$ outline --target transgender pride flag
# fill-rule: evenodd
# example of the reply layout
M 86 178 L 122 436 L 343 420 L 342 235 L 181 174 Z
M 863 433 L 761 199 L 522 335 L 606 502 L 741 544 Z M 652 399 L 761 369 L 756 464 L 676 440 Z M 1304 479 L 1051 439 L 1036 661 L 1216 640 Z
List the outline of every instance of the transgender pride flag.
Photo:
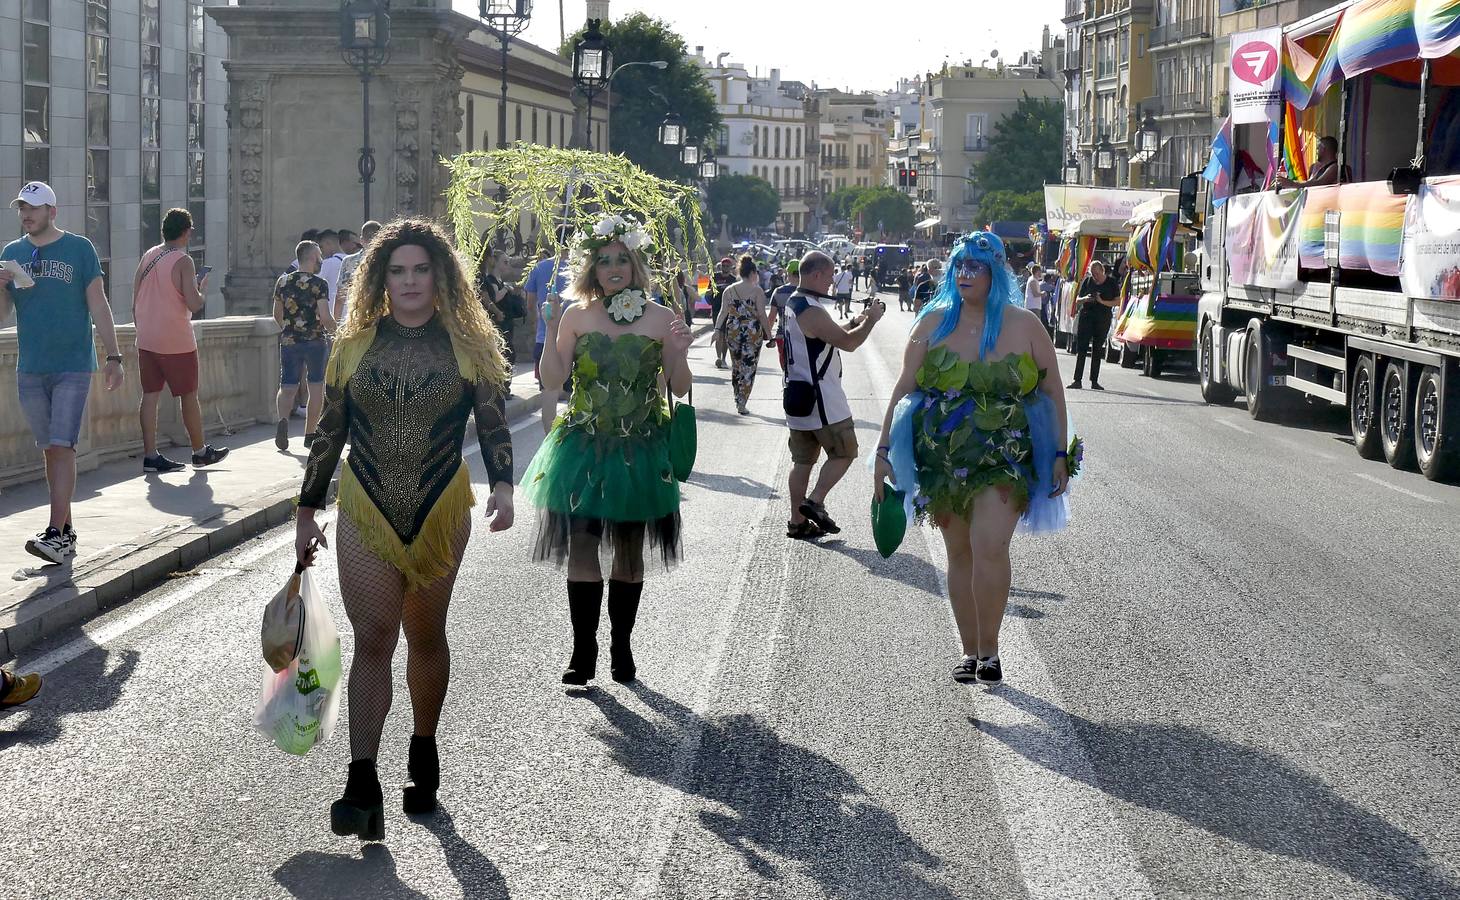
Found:
M 1224 119 L 1212 144 L 1210 160 L 1202 173 L 1203 178 L 1212 183 L 1211 194 L 1213 207 L 1218 208 L 1223 205 L 1232 193 L 1233 177 L 1233 156 L 1232 129 L 1230 116 Z

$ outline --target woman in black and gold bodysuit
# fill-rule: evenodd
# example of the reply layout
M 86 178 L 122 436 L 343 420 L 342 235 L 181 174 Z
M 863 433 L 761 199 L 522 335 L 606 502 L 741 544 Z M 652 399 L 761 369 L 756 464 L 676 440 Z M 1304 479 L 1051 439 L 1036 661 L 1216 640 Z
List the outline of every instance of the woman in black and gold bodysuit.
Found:
M 402 626 L 408 642 L 407 681 L 414 717 L 403 806 L 408 813 L 434 810 L 440 770 L 434 736 L 448 685 L 450 659 L 445 630 L 448 605 L 470 531 L 471 481 L 462 453 L 467 417 L 473 415 L 492 492 L 486 508 L 492 532 L 504 530 L 513 523 L 513 456 L 503 397 L 509 376 L 501 338 L 487 316 L 447 236 L 429 221 L 405 220 L 387 225 L 372 243 L 354 278 L 350 314 L 341 329 L 327 368 L 324 412 L 308 463 L 299 502 L 296 541 L 300 560 L 312 562 L 313 542 L 326 543 L 316 520 L 347 439 L 352 449 L 340 480 L 339 575 L 343 603 L 354 630 L 355 648 L 348 685 L 351 762 L 344 796 L 331 809 L 332 829 L 376 841 L 384 837 L 383 797 L 375 766 L 382 729 L 392 701 L 391 661 Z

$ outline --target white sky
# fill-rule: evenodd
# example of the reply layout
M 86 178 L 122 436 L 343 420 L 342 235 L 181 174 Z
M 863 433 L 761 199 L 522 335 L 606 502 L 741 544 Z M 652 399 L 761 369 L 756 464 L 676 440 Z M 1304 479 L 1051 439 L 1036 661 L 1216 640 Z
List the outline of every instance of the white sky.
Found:
M 729 50 L 727 61 L 739 62 L 765 76 L 771 67 L 781 68 L 783 79 L 817 83 L 821 87 L 879 90 L 894 88 L 896 80 L 939 68 L 946 57 L 956 63 L 971 58 L 976 65 L 994 49 L 1011 60 L 1026 50 L 1038 51 L 1043 25 L 1049 24 L 1054 35 L 1062 34 L 1060 0 L 923 0 L 910 3 L 864 0 L 611 0 L 611 18 L 617 19 L 639 11 L 671 23 L 691 49 L 702 44 L 709 59 Z M 533 19 L 523 36 L 532 43 L 554 50 L 559 45 L 560 5 L 567 20 L 566 33 L 572 33 L 587 18 L 585 0 L 534 0 Z M 461 12 L 476 17 L 476 5 L 469 0 L 455 0 Z

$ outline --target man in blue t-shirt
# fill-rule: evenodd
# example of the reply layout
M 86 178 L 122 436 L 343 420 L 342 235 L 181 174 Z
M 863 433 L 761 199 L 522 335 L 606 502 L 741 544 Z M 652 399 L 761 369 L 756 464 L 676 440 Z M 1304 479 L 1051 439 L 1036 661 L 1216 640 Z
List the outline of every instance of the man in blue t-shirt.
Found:
M 9 317 L 12 304 L 16 311 L 19 352 L 17 378 L 20 404 L 38 446 L 43 448 L 50 499 L 49 526 L 25 544 L 27 552 L 57 564 L 75 553 L 77 538 L 71 519 L 71 504 L 76 482 L 76 451 L 96 360 L 92 321 L 107 353 L 104 372 L 107 391 L 116 391 L 123 383 L 123 368 L 99 259 L 89 239 L 55 228 L 57 198 L 45 182 L 27 182 L 11 205 L 17 209 L 24 236 L 6 245 L 0 255 L 0 323 Z

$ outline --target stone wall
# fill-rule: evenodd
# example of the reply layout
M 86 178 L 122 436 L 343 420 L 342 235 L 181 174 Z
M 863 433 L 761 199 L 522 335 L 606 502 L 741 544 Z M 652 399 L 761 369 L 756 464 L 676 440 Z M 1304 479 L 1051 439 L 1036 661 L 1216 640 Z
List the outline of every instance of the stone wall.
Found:
M 273 420 L 279 373 L 278 327 L 272 318 L 229 317 L 193 322 L 200 353 L 200 397 L 207 434 Z M 140 395 L 134 327 L 118 325 L 117 334 L 126 370 L 126 384 L 117 392 L 107 393 L 100 370 L 95 376 L 78 449 L 78 467 L 84 472 L 116 458 L 141 453 L 141 435 L 137 412 Z M 18 348 L 15 328 L 0 330 L 0 487 L 44 477 L 42 459 L 19 406 L 15 371 Z M 160 443 L 188 446 L 176 403 L 164 392 L 159 424 Z M 98 359 L 105 355 L 98 345 Z

